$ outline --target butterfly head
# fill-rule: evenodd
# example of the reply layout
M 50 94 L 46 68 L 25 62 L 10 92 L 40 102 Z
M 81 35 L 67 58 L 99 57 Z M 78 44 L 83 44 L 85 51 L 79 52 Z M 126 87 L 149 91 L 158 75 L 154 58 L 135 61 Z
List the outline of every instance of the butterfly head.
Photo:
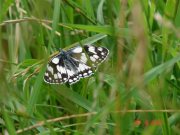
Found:
M 68 59 L 68 55 L 67 51 L 64 50 L 60 48 L 59 50 L 60 54 L 60 56 L 64 59 Z
M 65 52 L 64 50 L 60 48 L 59 51 L 61 54 L 66 54 L 66 50 Z

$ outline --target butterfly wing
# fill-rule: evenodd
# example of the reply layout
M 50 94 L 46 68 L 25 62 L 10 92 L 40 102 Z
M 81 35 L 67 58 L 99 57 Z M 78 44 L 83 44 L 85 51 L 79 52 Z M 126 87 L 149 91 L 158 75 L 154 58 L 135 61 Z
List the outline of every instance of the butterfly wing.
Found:
M 75 83 L 79 81 L 81 79 L 79 78 L 84 78 L 89 76 L 93 74 L 93 70 L 92 72 L 91 67 L 88 66 L 83 63 L 82 62 L 75 59 L 71 57 L 68 57 L 68 59 L 64 60 L 65 65 L 68 77 L 68 82 L 70 85 Z
M 76 66 L 77 70 L 77 74 L 79 75 L 79 78 L 83 78 L 91 76 L 93 73 L 93 72 L 92 68 L 88 65 L 87 60 L 88 62 L 88 57 L 87 59 L 85 52 L 84 54 L 83 50 L 81 46 L 77 46 L 73 48 L 72 48 L 66 52 L 69 54 L 71 63 L 72 63 Z
M 72 57 L 77 60 L 78 60 L 87 65 L 89 65 L 88 63 L 88 59 L 90 59 L 91 62 L 94 67 L 96 67 L 106 59 L 109 53 L 109 50 L 107 48 L 103 47 L 98 47 L 91 45 L 86 45 L 84 46 L 83 46 L 86 53 L 83 52 L 83 48 L 81 46 L 77 46 L 69 50 L 68 51 L 68 52 L 71 56 Z M 87 55 L 88 55 L 89 58 L 87 58 L 86 54 Z
M 67 74 L 68 76 L 68 82 L 70 85 L 77 82 L 78 80 L 79 82 L 79 78 L 80 79 L 78 74 L 77 63 L 73 61 L 69 56 L 68 59 L 64 60 Z
M 68 77 L 64 61 L 62 57 L 60 56 L 62 55 L 58 55 L 54 57 L 53 57 L 47 65 L 47 67 L 44 77 L 44 81 L 51 84 L 59 84 L 64 83 L 68 81 Z
M 80 61 L 82 63 L 87 64 L 88 58 L 87 59 L 85 52 L 84 54 L 83 49 L 81 46 L 77 46 L 75 47 L 74 47 L 67 51 L 67 54 L 68 52 L 69 56 L 72 56 L 70 57 L 77 60 L 75 61 Z
M 76 63 L 77 67 L 77 73 L 79 77 L 79 78 L 83 78 L 91 76 L 93 73 L 93 71 L 91 67 L 78 60 L 77 60 L 74 58 L 71 59 Z
M 95 67 L 96 67 L 104 61 L 107 57 L 109 53 L 109 50 L 107 48 L 103 47 L 98 47 L 90 45 L 86 45 L 85 44 L 84 49 L 88 55 L 90 60 L 91 60 L 92 66 Z

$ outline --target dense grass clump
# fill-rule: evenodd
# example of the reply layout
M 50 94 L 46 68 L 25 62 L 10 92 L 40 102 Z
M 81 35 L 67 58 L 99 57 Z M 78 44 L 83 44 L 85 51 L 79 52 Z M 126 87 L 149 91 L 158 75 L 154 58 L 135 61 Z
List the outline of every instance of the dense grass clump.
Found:
M 36 134 L 43 135 L 50 134 L 54 135 L 59 134 L 94 135 L 92 134 L 102 135 L 106 134 L 115 135 L 137 135 L 141 134 L 148 135 L 176 135 L 180 134 L 180 37 L 180 0 L 159 0 L 155 1 L 149 0 L 52 0 L 1 0 L 0 5 L 0 92 L 1 102 L 0 116 L 1 134 Z M 44 82 L 43 78 L 47 63 L 50 58 L 58 53 L 59 47 L 65 50 L 77 45 L 85 45 L 92 44 L 98 46 L 103 46 L 109 49 L 109 55 L 107 60 L 100 65 L 97 71 L 93 76 L 83 79 L 71 86 L 67 84 L 56 85 L 51 85 Z

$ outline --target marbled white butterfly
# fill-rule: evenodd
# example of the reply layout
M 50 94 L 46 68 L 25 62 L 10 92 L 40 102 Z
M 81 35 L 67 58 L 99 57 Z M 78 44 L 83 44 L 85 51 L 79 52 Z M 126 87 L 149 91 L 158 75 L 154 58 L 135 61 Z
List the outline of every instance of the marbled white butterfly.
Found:
M 53 57 L 49 62 L 44 76 L 44 80 L 46 83 L 55 84 L 69 83 L 70 85 L 77 82 L 82 78 L 88 77 L 92 75 L 94 70 L 99 64 L 105 60 L 108 55 L 109 51 L 107 48 L 103 47 L 98 47 L 90 45 L 86 45 L 82 48 L 81 46 L 77 46 L 70 49 L 66 51 L 62 50 L 61 50 L 59 54 Z

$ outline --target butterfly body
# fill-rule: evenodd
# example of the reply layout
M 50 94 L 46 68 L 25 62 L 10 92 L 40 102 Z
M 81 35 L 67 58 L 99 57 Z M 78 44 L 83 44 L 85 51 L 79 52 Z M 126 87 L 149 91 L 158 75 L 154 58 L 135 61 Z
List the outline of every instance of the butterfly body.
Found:
M 108 49 L 107 49 L 103 47 L 98 47 L 90 45 L 86 45 L 82 48 L 81 46 L 77 46 L 70 49 L 66 51 L 62 50 L 60 50 L 60 53 L 52 58 L 49 62 L 44 76 L 44 81 L 51 84 L 56 84 L 69 83 L 70 85 L 77 82 L 82 78 L 88 77 L 92 75 L 94 71 L 94 67 L 95 69 L 101 62 L 105 60 L 109 52 Z M 88 58 L 90 62 L 88 64 Z

